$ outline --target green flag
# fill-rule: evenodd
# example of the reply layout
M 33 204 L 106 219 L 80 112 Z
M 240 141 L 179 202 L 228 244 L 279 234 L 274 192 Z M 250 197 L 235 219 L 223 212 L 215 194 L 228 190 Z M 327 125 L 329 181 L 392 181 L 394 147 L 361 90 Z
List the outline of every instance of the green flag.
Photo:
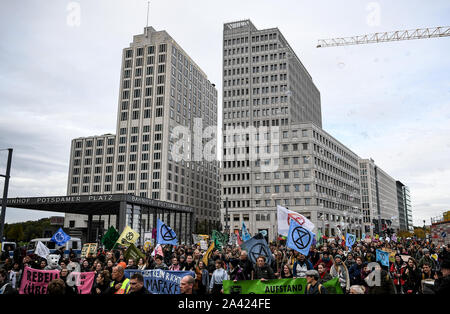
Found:
M 103 236 L 101 241 L 107 250 L 111 250 L 114 246 L 116 242 L 120 235 L 116 229 L 112 226 L 108 229 L 108 230 L 106 234 Z
M 145 255 L 138 249 L 137 249 L 135 245 L 131 243 L 130 245 L 124 254 L 124 258 L 125 258 L 127 262 L 130 258 L 137 262 L 139 259 L 140 258 L 144 258 L 145 260 Z
M 227 244 L 228 240 L 228 235 L 222 233 L 216 230 L 213 230 L 212 233 L 212 239 L 217 249 L 220 250 L 222 249 L 222 246 L 224 246 Z
M 280 279 L 270 280 L 263 282 L 260 280 L 247 280 L 234 282 L 229 280 L 223 281 L 223 286 L 224 294 L 305 294 L 307 283 L 306 278 L 299 278 L 295 279 Z M 327 290 L 328 294 L 343 294 L 342 290 L 339 283 L 338 277 L 333 279 L 322 284 Z

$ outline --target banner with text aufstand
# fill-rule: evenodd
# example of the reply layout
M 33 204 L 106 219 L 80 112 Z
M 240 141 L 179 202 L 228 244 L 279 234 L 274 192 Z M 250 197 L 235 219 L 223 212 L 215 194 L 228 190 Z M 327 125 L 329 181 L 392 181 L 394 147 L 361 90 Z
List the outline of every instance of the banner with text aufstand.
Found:
M 236 282 L 228 280 L 223 282 L 223 286 L 224 294 L 305 294 L 305 291 L 307 284 L 306 278 L 298 278 L 296 279 L 277 279 L 265 281 L 257 280 L 252 280 L 238 281 Z M 340 286 L 338 277 L 337 277 L 322 284 L 327 290 L 329 294 L 344 294 Z

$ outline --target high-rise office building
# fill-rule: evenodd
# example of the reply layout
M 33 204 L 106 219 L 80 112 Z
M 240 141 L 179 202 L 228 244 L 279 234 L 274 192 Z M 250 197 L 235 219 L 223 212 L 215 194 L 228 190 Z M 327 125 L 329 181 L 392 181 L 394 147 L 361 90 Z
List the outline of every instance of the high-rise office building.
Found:
M 230 227 L 232 232 L 239 231 L 243 221 L 252 234 L 266 230 L 270 241 L 277 237 L 276 205 L 281 205 L 305 215 L 326 235 L 335 235 L 344 230 L 361 234 L 361 222 L 358 156 L 343 145 L 322 129 L 320 94 L 310 75 L 278 28 L 259 30 L 248 20 L 224 24 L 223 41 L 223 165 L 221 175 L 222 195 L 221 212 L 222 224 Z
M 123 49 L 117 116 L 116 135 L 73 139 L 72 143 L 68 185 L 67 190 L 68 195 L 110 193 L 114 194 L 123 193 L 189 206 L 195 209 L 195 221 L 187 222 L 189 231 L 209 232 L 219 223 L 219 166 L 216 159 L 206 159 L 202 156 L 194 156 L 199 137 L 202 145 L 203 129 L 217 127 L 217 90 L 201 69 L 171 36 L 165 31 L 157 31 L 152 27 L 147 27 L 143 34 L 135 35 L 129 47 Z M 67 214 L 65 227 L 86 228 L 86 217 L 76 216 Z M 213 139 L 216 134 L 209 134 Z
M 399 226 L 400 230 L 407 231 L 413 231 L 412 212 L 409 188 L 400 181 L 396 181 L 397 187 L 397 194 L 399 214 Z
M 364 230 L 366 234 L 374 235 L 389 230 L 394 232 L 400 230 L 400 221 L 398 204 L 396 180 L 391 177 L 384 171 L 376 165 L 373 159 L 360 159 L 359 163 L 361 187 L 361 205 L 363 213 Z

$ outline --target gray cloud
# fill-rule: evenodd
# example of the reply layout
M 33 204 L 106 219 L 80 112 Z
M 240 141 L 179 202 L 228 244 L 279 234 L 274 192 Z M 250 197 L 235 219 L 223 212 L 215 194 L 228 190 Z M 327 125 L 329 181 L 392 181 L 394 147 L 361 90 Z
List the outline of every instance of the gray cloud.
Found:
M 371 26 L 367 23 L 367 1 L 349 0 L 345 7 L 335 1 L 260 0 L 238 1 L 151 1 L 150 24 L 159 30 L 166 29 L 216 84 L 220 95 L 222 88 L 222 23 L 249 18 L 259 28 L 279 27 L 308 70 L 321 92 L 324 129 L 362 157 L 373 157 L 381 168 L 411 187 L 415 221 L 419 221 L 431 215 L 437 215 L 450 205 L 450 201 L 444 197 L 449 189 L 450 161 L 448 134 L 450 80 L 448 76 L 450 61 L 446 54 L 450 49 L 448 39 L 436 39 L 325 49 L 315 48 L 318 39 L 401 29 L 446 25 L 450 4 L 443 0 L 427 3 L 417 0 L 396 2 L 380 0 L 381 18 L 379 25 Z M 14 146 L 13 178 L 11 184 L 10 196 L 26 195 L 65 194 L 70 143 L 73 138 L 115 132 L 120 66 L 122 49 L 128 46 L 134 34 L 142 33 L 146 18 L 147 1 L 136 0 L 120 1 L 79 1 L 81 8 L 81 27 L 70 27 L 66 22 L 68 1 L 55 0 L 39 1 L 26 0 L 5 2 L 0 13 L 0 92 L 2 99 L 0 107 L 0 148 Z M 10 209 L 6 220 L 28 218 L 26 212 Z M 219 96 L 219 126 L 221 122 L 221 100 Z

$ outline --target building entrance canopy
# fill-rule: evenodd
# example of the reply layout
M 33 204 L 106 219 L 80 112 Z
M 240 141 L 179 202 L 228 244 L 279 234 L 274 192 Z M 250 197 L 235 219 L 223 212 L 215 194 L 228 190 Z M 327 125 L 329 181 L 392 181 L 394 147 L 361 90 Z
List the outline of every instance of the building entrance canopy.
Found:
M 63 196 L 23 197 L 8 198 L 5 205 L 10 208 L 14 208 L 74 214 L 84 215 L 88 215 L 88 234 L 90 234 L 90 227 L 93 215 L 117 215 L 116 228 L 121 232 L 128 223 L 129 226 L 130 212 L 135 214 L 135 208 L 139 215 L 139 225 L 141 229 L 140 222 L 142 215 L 148 215 L 152 214 L 155 226 L 157 218 L 169 217 L 167 222 L 180 235 L 179 240 L 185 243 L 191 242 L 188 233 L 188 225 L 192 226 L 194 211 L 192 207 L 125 194 L 103 194 L 101 195 L 85 195 Z M 169 221 L 171 216 L 174 217 L 173 221 Z

